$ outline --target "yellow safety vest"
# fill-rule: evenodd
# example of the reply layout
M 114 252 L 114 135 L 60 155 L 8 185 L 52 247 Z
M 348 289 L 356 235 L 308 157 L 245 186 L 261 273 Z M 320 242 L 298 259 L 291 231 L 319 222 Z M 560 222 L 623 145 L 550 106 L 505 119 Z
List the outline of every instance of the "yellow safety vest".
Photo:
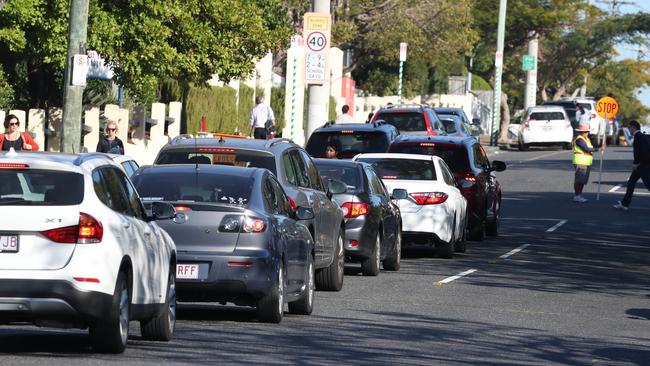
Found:
M 594 148 L 590 140 L 579 134 L 575 139 L 573 144 L 574 148 L 573 153 L 573 164 L 578 165 L 591 166 L 593 161 L 593 156 L 591 152 L 586 152 L 581 149 L 577 143 L 578 139 L 583 139 L 589 148 Z

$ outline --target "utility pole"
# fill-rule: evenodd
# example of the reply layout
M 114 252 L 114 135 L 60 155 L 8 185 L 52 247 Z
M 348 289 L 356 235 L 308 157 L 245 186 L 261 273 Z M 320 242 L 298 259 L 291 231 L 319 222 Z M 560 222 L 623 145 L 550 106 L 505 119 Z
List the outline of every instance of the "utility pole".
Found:
M 309 95 L 308 104 L 307 129 L 305 132 L 306 141 L 312 132 L 328 120 L 328 112 L 327 107 L 329 100 L 329 85 L 326 85 L 332 81 L 330 80 L 326 80 L 325 84 L 319 85 L 310 84 L 308 88 Z M 313 12 L 330 14 L 330 0 L 313 0 Z M 325 75 L 329 75 L 329 71 L 325 70 Z
M 490 131 L 490 137 L 491 145 L 495 146 L 497 142 L 496 132 L 500 124 L 501 92 L 501 88 L 503 65 L 503 52 L 504 46 L 505 24 L 507 0 L 499 0 L 499 7 L 498 23 L 497 36 L 497 48 L 495 56 L 494 96 L 493 97 L 493 116 L 492 125 Z
M 62 152 L 80 152 L 81 148 L 82 100 L 85 85 L 72 85 L 73 67 L 74 55 L 86 53 L 86 47 L 88 16 L 89 0 L 70 0 L 69 25 L 68 43 L 66 65 L 64 80 L 64 94 L 63 98 L 64 104 L 61 140 Z
M 537 80 L 538 64 L 537 60 L 538 54 L 538 36 L 536 32 L 531 39 L 528 44 L 528 49 L 527 56 L 532 57 L 533 63 L 533 69 L 527 70 L 526 75 L 525 97 L 524 100 L 524 110 L 527 110 L 528 108 L 536 105 Z

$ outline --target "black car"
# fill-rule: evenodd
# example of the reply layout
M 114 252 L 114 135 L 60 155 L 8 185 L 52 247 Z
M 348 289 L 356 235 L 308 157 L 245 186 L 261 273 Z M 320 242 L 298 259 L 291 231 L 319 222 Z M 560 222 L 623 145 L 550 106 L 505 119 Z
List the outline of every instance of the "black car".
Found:
M 457 116 L 461 121 L 470 136 L 474 136 L 478 138 L 480 134 L 480 119 L 476 118 L 470 121 L 465 112 L 462 108 L 452 107 L 438 107 L 433 109 L 437 113 L 441 120 L 443 120 L 444 116 Z M 453 134 L 448 132 L 450 136 Z
M 161 220 L 157 223 L 174 239 L 177 249 L 176 293 L 178 301 L 232 302 L 238 305 L 255 306 L 261 321 L 278 323 L 282 320 L 284 302 L 289 302 L 289 311 L 309 315 L 313 310 L 314 272 L 314 249 L 312 237 L 307 228 L 296 220 L 314 219 L 313 211 L 307 207 L 293 210 L 284 191 L 275 177 L 267 169 L 198 165 L 167 165 L 142 167 L 133 176 L 133 182 L 144 202 L 159 201 L 170 202 L 176 209 L 177 215 L 174 219 Z
M 396 271 L 400 269 L 401 253 L 401 216 L 398 206 L 392 202 L 392 198 L 372 167 L 368 164 L 343 160 L 323 159 L 317 159 L 315 162 L 323 179 L 336 179 L 344 182 L 347 186 L 347 192 L 333 195 L 333 200 L 337 202 L 344 210 L 346 222 L 345 249 L 347 258 L 352 261 L 360 261 L 362 265 L 362 271 L 364 275 L 374 276 L 378 275 L 382 260 L 384 269 Z M 403 190 L 402 195 L 406 198 L 407 193 Z
M 425 104 L 399 104 L 395 105 L 388 105 L 380 109 L 374 116 L 372 122 L 381 121 L 394 126 L 400 131 L 400 134 L 429 135 L 433 136 L 440 135 L 446 135 L 445 129 L 442 123 L 439 119 L 434 109 Z
M 391 142 L 399 135 L 399 131 L 392 125 L 380 122 L 364 124 L 355 123 L 353 124 L 334 124 L 328 123 L 321 127 L 313 131 L 306 145 L 306 150 L 312 157 L 321 158 L 326 157 L 325 153 L 327 145 L 334 142 L 339 149 L 339 158 L 346 159 L 350 159 L 360 153 L 381 153 L 386 152 Z
M 571 124 L 574 129 L 578 127 L 577 113 L 578 107 L 578 103 L 574 100 L 549 100 L 543 102 L 542 105 L 555 105 L 564 107 Z
M 195 138 L 185 135 L 176 138 L 162 148 L 155 160 L 155 164 L 184 164 L 201 165 L 208 164 L 266 168 L 273 173 L 288 196 L 289 201 L 293 206 L 310 207 L 316 217 L 300 221 L 307 227 L 315 242 L 315 253 L 316 283 L 318 289 L 334 291 L 339 291 L 343 285 L 345 257 L 344 252 L 344 237 L 345 229 L 342 209 L 330 199 L 331 195 L 346 191 L 342 182 L 333 182 L 327 185 L 323 185 L 316 167 L 306 151 L 288 139 L 257 140 L 240 138 Z

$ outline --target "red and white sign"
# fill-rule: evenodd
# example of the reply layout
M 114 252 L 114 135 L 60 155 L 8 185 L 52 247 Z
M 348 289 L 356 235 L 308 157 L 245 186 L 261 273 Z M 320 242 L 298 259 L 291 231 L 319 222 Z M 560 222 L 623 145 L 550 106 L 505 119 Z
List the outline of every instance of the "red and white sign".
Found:
M 88 70 L 88 55 L 76 54 L 73 59 L 72 78 L 72 85 L 77 86 L 86 86 L 86 81 Z
M 400 48 L 399 61 L 403 62 L 406 61 L 407 55 L 407 43 L 403 42 L 401 43 L 400 44 Z
M 306 13 L 304 17 L 304 28 L 303 32 L 306 45 L 305 50 L 305 69 L 304 80 L 306 84 L 324 84 L 329 77 L 328 59 L 330 38 L 331 34 L 331 18 L 330 14 L 324 13 Z
M 309 33 L 307 39 L 307 46 L 311 52 L 319 52 L 323 51 L 326 47 L 328 42 L 327 41 L 327 37 L 322 32 L 316 31 L 312 31 L 314 32 Z

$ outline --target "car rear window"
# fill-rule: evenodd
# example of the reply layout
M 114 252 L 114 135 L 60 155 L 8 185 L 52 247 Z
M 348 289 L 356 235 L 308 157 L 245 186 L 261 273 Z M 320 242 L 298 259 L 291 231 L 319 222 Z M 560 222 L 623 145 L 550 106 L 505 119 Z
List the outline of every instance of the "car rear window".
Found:
M 359 168 L 355 167 L 344 167 L 327 165 L 316 163 L 317 166 L 322 179 L 334 179 L 339 180 L 343 182 L 347 185 L 347 192 L 359 192 L 361 189 L 361 180 Z
M 559 112 L 535 112 L 530 114 L 530 120 L 564 120 L 565 118 L 563 113 Z
M 390 142 L 386 134 L 379 132 L 368 132 L 362 131 L 342 130 L 344 131 L 321 132 L 313 133 L 307 142 L 306 150 L 311 156 L 320 158 L 325 156 L 325 152 L 326 148 L 329 143 L 336 143 L 339 148 L 341 158 L 351 158 L 360 153 L 382 153 L 387 151 Z
M 578 105 L 582 107 L 586 110 L 591 110 L 592 108 L 590 103 L 578 103 Z
M 244 167 L 252 167 L 265 168 L 276 174 L 275 159 L 270 153 L 251 150 L 244 150 L 228 148 L 199 148 L 195 150 L 171 150 L 161 152 L 154 163 L 159 165 L 170 164 L 203 164 L 226 165 Z
M 415 180 L 436 180 L 435 168 L 432 161 L 428 160 L 404 159 L 378 158 L 362 158 L 358 160 L 364 162 L 371 164 L 375 169 L 379 177 L 382 179 Z
M 469 171 L 470 167 L 467 151 L 464 146 L 456 145 L 440 145 L 432 143 L 422 143 L 420 144 L 396 144 L 391 147 L 390 152 L 410 154 L 435 155 L 443 159 L 452 171 L 454 173 L 460 173 Z
M 22 170 L 0 170 L 0 205 L 40 205 L 55 206 L 78 205 L 83 201 L 84 193 L 84 178 L 82 174 L 71 172 L 54 171 L 52 170 L 20 169 Z
M 134 177 L 133 182 L 143 201 L 204 202 L 220 203 L 243 206 L 247 206 L 249 201 L 254 182 L 253 178 L 241 176 L 218 174 L 203 171 L 199 174 L 184 172 L 145 172 Z
M 440 118 L 441 121 L 444 127 L 446 132 L 450 134 L 452 133 L 456 133 L 457 132 L 456 125 L 455 121 L 451 119 Z
M 407 132 L 414 131 L 427 131 L 427 129 L 423 114 L 424 113 L 418 112 L 380 112 L 375 120 L 383 120 L 387 123 L 395 126 L 398 130 Z

